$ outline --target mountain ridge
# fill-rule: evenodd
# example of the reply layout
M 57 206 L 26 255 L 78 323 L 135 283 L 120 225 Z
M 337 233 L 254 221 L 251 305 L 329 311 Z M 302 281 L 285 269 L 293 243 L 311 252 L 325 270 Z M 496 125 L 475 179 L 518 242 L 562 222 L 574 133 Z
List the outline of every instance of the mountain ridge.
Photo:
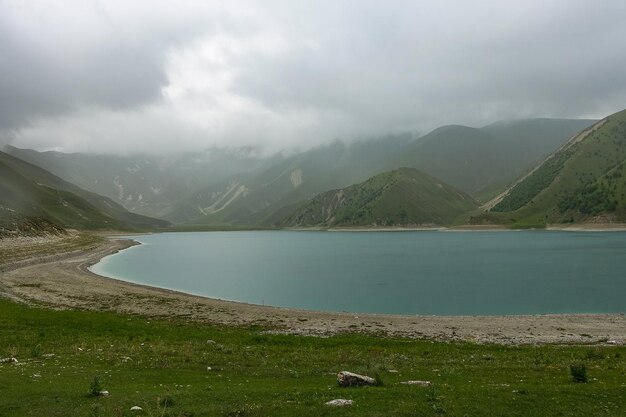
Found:
M 43 169 L 0 151 L 0 204 L 3 210 L 1 214 L 3 227 L 8 230 L 19 228 L 20 224 L 43 223 L 64 227 L 86 229 L 116 229 L 125 230 L 152 229 L 169 226 L 168 222 L 128 212 L 112 200 L 84 190 L 67 182 Z
M 283 226 L 296 227 L 378 226 L 422 226 L 447 225 L 456 217 L 476 207 L 477 203 L 472 197 L 414 168 L 406 167 L 376 175 L 361 183 L 319 194 L 300 207 L 283 222 Z
M 626 109 L 601 120 L 572 138 L 528 174 L 517 181 L 503 193 L 484 206 L 485 213 L 475 216 L 472 221 L 491 221 L 503 223 L 515 223 L 540 226 L 552 223 L 579 223 L 600 221 L 608 223 L 626 221 L 626 172 L 624 168 L 626 161 Z

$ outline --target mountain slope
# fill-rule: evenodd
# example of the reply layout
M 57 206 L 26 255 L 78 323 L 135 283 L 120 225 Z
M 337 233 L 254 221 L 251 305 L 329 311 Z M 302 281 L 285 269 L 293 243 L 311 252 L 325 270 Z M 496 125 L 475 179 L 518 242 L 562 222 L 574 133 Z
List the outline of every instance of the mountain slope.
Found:
M 109 199 L 90 192 L 85 191 L 76 186 L 65 181 L 42 169 L 5 153 L 0 152 L 0 203 L 5 209 L 5 217 L 26 218 L 41 218 L 66 227 L 85 229 L 148 229 L 168 226 L 168 222 L 131 213 Z
M 505 186 L 541 161 L 544 157 L 555 151 L 572 136 L 596 121 L 590 120 L 566 119 L 528 119 L 515 121 L 499 122 L 480 128 L 474 128 L 457 125 L 444 126 L 435 130 L 411 143 L 395 164 L 399 166 L 411 166 L 419 169 L 473 195 L 477 195 Z
M 626 221 L 626 109 L 602 120 L 577 135 L 547 159 L 533 171 L 488 205 L 493 219 L 500 222 L 512 222 L 535 224 L 599 221 Z
M 276 225 L 287 214 L 301 202 L 321 192 L 353 184 L 385 170 L 386 164 L 397 156 L 410 140 L 410 136 L 396 136 L 382 139 L 354 143 L 348 145 L 338 141 L 284 159 L 265 169 L 250 175 L 239 175 L 200 190 L 184 201 L 165 217 L 173 222 L 200 225 Z
M 80 153 L 42 152 L 6 146 L 5 152 L 46 170 L 81 188 L 109 198 L 132 212 L 149 216 L 160 217 L 171 211 L 173 206 L 196 191 L 234 175 L 253 171 L 275 162 L 273 158 L 263 159 L 252 157 L 244 149 L 237 152 L 230 152 L 214 149 L 172 156 L 137 155 L 131 156 L 87 154 Z
M 479 129 L 462 126 L 445 126 L 415 140 L 412 134 L 396 135 L 347 144 L 338 141 L 294 155 L 278 155 L 268 158 L 256 158 L 247 150 L 232 151 L 214 150 L 168 157 L 70 154 L 24 150 L 8 147 L 9 152 L 90 191 L 105 195 L 133 212 L 161 217 L 174 223 L 202 227 L 270 227 L 276 225 L 302 202 L 322 192 L 361 182 L 374 175 L 404 166 L 414 167 L 485 201 L 500 192 L 516 178 L 528 171 L 580 129 L 592 123 L 588 120 L 533 119 L 508 122 L 499 122 Z
M 445 225 L 451 223 L 454 218 L 477 207 L 476 201 L 468 195 L 448 185 L 413 168 L 402 168 L 377 175 L 362 183 L 320 194 L 298 209 L 284 221 L 284 225 L 289 227 L 320 226 L 324 227 L 345 226 Z

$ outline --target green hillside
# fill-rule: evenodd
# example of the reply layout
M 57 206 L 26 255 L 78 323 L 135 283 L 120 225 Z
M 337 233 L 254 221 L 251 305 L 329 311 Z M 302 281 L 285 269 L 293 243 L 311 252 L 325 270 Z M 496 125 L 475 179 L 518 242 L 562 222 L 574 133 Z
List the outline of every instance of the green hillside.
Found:
M 6 230 L 27 229 L 33 225 L 44 229 L 50 225 L 81 229 L 146 229 L 167 226 L 168 222 L 130 213 L 109 199 L 83 190 L 63 180 L 40 168 L 0 151 L 0 216 L 1 227 Z
M 547 159 L 531 173 L 491 204 L 490 216 L 493 220 L 504 223 L 537 224 L 587 222 L 595 221 L 610 222 L 626 221 L 626 173 L 625 169 L 626 155 L 626 109 L 602 120 L 580 133 Z
M 148 216 L 160 218 L 171 211 L 174 206 L 198 190 L 219 182 L 234 175 L 255 171 L 275 162 L 275 158 L 260 159 L 248 155 L 245 149 L 230 152 L 216 149 L 210 149 L 197 152 L 166 156 L 144 155 L 134 155 L 130 156 L 75 153 L 69 154 L 51 151 L 41 152 L 7 146 L 4 152 L 42 168 L 70 183 L 99 195 L 108 197 L 131 212 Z
M 109 202 L 134 213 L 159 217 L 186 228 L 241 228 L 274 227 L 305 201 L 320 193 L 359 183 L 375 175 L 405 166 L 418 169 L 472 195 L 481 201 L 487 201 L 501 192 L 518 177 L 527 172 L 576 133 L 594 122 L 589 120 L 530 119 L 495 123 L 479 129 L 456 125 L 441 127 L 420 138 L 408 133 L 367 139 L 349 143 L 336 141 L 295 154 L 279 154 L 268 157 L 258 157 L 249 149 L 229 150 L 211 149 L 200 152 L 166 156 L 142 155 L 127 156 L 111 155 L 67 154 L 56 152 L 40 152 L 7 147 L 8 153 L 51 172 L 64 180 L 97 194 L 109 197 Z M 101 206 L 88 199 L 101 210 Z
M 214 184 L 196 192 L 176 206 L 174 210 L 164 217 L 175 223 L 185 223 L 199 226 L 216 225 L 272 226 L 276 225 L 304 201 L 321 192 L 346 186 L 363 181 L 372 176 L 384 171 L 388 161 L 396 158 L 412 137 L 407 135 L 388 137 L 347 144 L 338 141 L 287 157 L 259 171 L 245 175 L 237 175 L 219 183 Z
M 553 152 L 579 131 L 593 124 L 595 120 L 561 119 L 526 119 L 520 120 L 499 122 L 480 128 L 474 128 L 457 125 L 443 126 L 411 143 L 395 163 L 396 166 L 408 166 L 417 168 L 458 188 L 477 197 L 502 190 L 511 182 L 537 164 L 548 155 Z
M 377 175 L 362 183 L 320 194 L 298 209 L 284 221 L 284 225 L 294 227 L 317 226 L 325 227 L 338 226 L 367 226 L 445 225 L 451 223 L 453 219 L 463 213 L 474 209 L 477 205 L 476 201 L 468 195 L 448 185 L 413 168 L 402 168 Z

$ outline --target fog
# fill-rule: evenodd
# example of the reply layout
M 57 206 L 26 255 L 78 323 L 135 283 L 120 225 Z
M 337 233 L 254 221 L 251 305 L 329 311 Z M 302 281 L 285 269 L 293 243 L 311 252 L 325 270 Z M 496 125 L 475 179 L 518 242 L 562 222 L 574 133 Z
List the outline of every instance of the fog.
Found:
M 215 147 L 251 147 L 263 154 L 285 149 L 305 149 L 338 138 L 348 140 L 405 131 L 422 132 L 450 123 L 480 126 L 499 120 L 534 117 L 599 118 L 624 108 L 626 101 L 626 3 L 619 1 L 526 1 L 522 2 L 468 1 L 377 2 L 373 1 L 259 2 L 132 1 L 39 1 L 7 0 L 0 3 L 0 141 L 20 147 L 47 150 L 124 153 L 185 151 Z

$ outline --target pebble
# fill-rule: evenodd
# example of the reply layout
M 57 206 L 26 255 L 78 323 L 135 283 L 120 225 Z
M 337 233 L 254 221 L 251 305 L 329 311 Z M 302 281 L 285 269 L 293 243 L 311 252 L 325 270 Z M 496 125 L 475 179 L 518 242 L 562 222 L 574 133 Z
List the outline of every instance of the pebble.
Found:
M 408 381 L 404 381 L 399 383 L 406 385 L 411 385 L 426 386 L 430 386 L 432 382 L 428 381 L 414 380 L 410 380 Z
M 137 406 L 132 406 L 130 409 L 130 411 L 142 411 L 143 409 L 141 407 Z
M 344 406 L 351 405 L 353 404 L 353 400 L 345 399 L 335 399 L 325 403 L 325 405 L 330 406 Z

